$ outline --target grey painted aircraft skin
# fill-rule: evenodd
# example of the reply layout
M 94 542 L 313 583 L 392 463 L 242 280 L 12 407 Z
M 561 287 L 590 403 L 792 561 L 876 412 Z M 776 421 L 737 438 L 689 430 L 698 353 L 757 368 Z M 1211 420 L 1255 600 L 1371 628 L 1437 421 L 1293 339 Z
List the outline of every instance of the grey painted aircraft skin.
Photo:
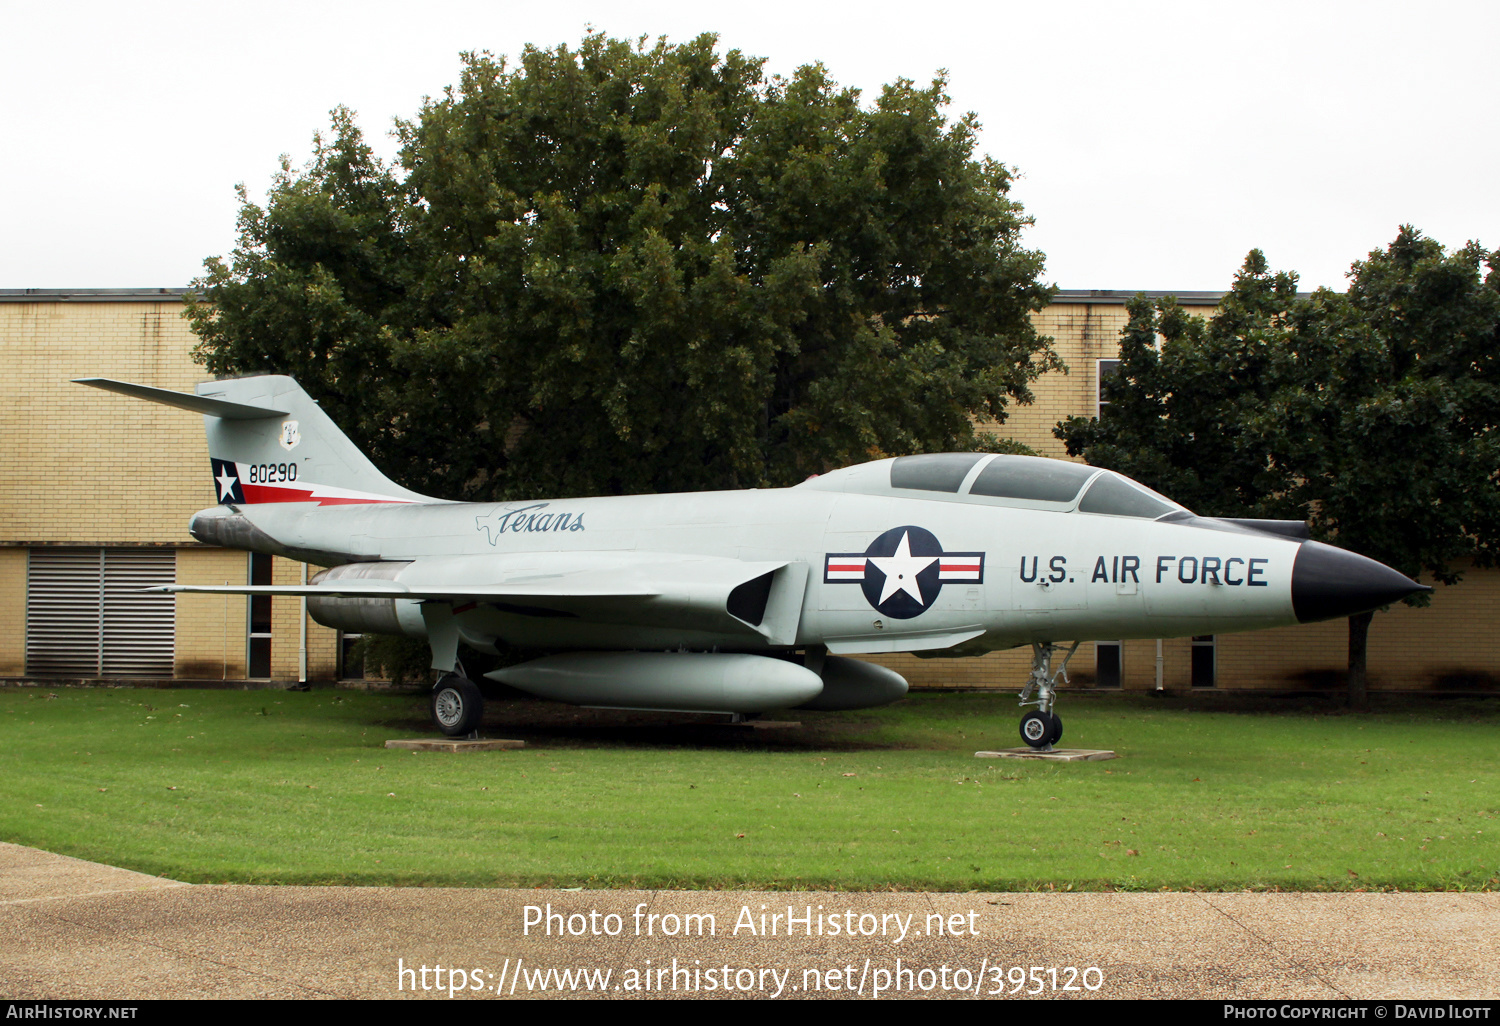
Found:
M 1021 724 L 1025 741 L 1044 748 L 1060 736 L 1052 654 L 1062 642 L 1220 634 L 1344 616 L 1392 602 L 1422 587 L 1376 561 L 1310 540 L 1302 523 L 1204 519 L 1118 474 L 1066 461 L 975 453 L 901 457 L 836 470 L 790 488 L 473 504 L 439 500 L 404 489 L 382 475 L 290 377 L 260 376 L 199 384 L 196 396 L 97 378 L 80 382 L 204 414 L 218 505 L 195 514 L 188 530 L 206 543 L 280 555 L 329 567 L 306 586 L 169 586 L 164 591 L 306 595 L 314 619 L 350 632 L 400 633 L 427 639 L 443 678 L 434 692 L 434 720 L 449 735 L 475 730 L 483 706 L 477 688 L 458 674 L 458 643 L 491 652 L 498 644 L 563 652 L 489 675 L 550 698 L 592 705 L 750 714 L 783 707 L 854 708 L 891 701 L 906 693 L 905 681 L 891 671 L 845 657 L 858 654 L 970 655 L 1031 644 L 1035 663 L 1021 702 L 1037 707 Z

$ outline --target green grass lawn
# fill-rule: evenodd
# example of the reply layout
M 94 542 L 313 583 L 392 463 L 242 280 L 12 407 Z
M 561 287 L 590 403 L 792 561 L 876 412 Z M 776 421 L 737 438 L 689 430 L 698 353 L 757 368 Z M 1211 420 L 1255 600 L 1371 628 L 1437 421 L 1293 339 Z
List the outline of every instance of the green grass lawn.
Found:
M 1447 703 L 1357 716 L 1308 711 L 1208 712 L 1149 697 L 1064 697 L 1065 745 L 1116 749 L 1120 760 L 1059 765 L 975 758 L 973 750 L 1018 745 L 1014 696 L 921 693 L 893 707 L 843 714 L 795 713 L 803 728 L 754 732 L 668 725 L 671 717 L 592 712 L 536 703 L 492 703 L 485 734 L 526 738 L 525 750 L 453 755 L 385 750 L 386 738 L 428 735 L 425 697 L 345 691 L 292 692 L 25 688 L 0 690 L 0 839 L 191 882 L 464 886 L 713 887 L 885 889 L 1479 889 L 1500 887 L 1500 775 L 1495 768 L 1500 702 Z

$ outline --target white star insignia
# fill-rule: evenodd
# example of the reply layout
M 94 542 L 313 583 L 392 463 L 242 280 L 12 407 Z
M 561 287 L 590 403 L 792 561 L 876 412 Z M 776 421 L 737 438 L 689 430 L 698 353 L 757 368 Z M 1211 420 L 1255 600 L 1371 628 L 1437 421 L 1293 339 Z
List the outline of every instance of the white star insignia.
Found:
M 894 554 L 887 557 L 870 556 L 866 558 L 885 575 L 881 596 L 876 604 L 881 605 L 898 592 L 906 592 L 921 605 L 925 605 L 917 580 L 917 575 L 938 560 L 937 556 L 911 556 L 909 544 L 909 532 L 905 532 Z
M 228 473 L 227 465 L 221 469 L 220 475 L 216 479 L 219 485 L 220 491 L 220 502 L 226 501 L 233 495 L 233 487 L 237 483 L 238 478 Z

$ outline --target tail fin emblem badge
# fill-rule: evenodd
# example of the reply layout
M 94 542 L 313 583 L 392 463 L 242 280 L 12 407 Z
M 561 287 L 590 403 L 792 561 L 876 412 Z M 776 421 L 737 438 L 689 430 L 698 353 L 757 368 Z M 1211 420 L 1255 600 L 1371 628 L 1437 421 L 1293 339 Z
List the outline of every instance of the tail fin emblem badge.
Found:
M 279 443 L 283 449 L 290 451 L 298 445 L 301 439 L 297 420 L 289 420 L 282 422 Z

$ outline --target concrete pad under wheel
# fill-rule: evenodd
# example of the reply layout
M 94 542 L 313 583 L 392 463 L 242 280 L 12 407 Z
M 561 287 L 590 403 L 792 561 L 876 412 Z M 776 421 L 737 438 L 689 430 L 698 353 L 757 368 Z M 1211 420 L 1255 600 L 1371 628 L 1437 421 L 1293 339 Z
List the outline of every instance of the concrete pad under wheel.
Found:
M 526 746 L 523 740 L 503 739 L 394 739 L 386 741 L 384 747 L 388 749 L 401 749 L 417 751 L 436 751 L 449 753 L 517 749 Z
M 1058 749 L 1047 751 L 1027 747 L 990 751 L 977 751 L 974 756 L 981 758 L 1010 758 L 1066 762 L 1081 761 L 1102 761 L 1118 758 L 1117 754 L 1110 750 Z

